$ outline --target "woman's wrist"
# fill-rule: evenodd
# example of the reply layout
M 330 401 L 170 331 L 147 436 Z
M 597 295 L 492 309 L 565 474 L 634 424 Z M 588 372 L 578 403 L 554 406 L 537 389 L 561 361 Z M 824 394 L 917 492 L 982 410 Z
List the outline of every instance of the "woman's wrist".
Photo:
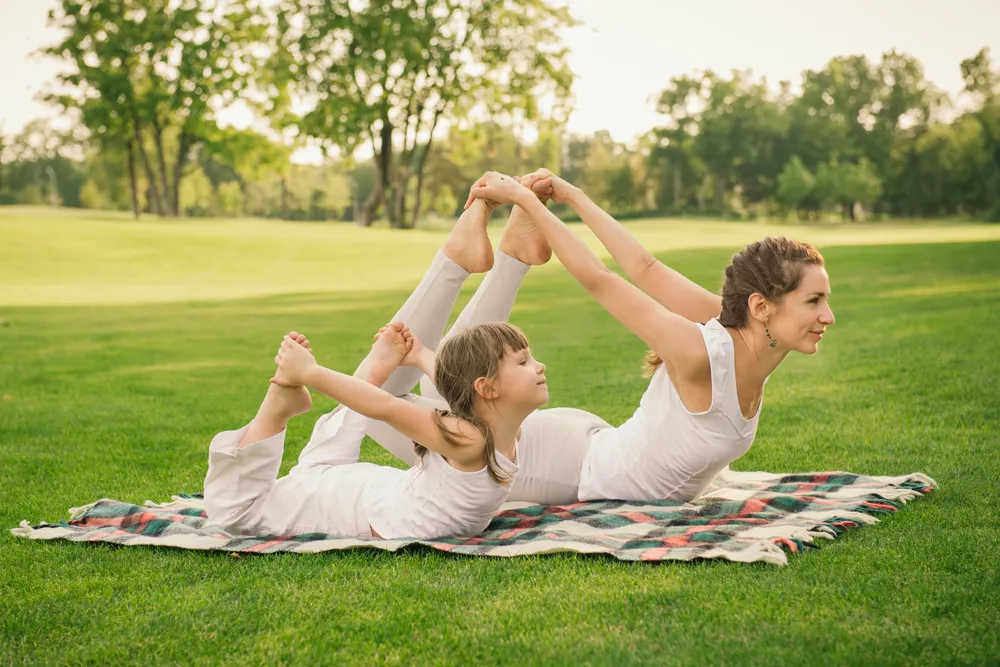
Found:
M 566 198 L 566 202 L 572 209 L 576 210 L 578 206 L 584 203 L 587 199 L 586 194 L 578 187 L 572 185 Z

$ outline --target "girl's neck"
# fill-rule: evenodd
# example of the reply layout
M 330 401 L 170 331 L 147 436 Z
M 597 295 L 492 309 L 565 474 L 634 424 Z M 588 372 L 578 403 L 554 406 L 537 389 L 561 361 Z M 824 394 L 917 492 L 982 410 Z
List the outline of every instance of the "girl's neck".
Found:
M 523 421 L 533 410 L 527 411 L 498 406 L 484 406 L 476 412 L 492 429 L 496 451 L 502 454 L 509 460 L 516 463 L 516 442 L 519 436 Z

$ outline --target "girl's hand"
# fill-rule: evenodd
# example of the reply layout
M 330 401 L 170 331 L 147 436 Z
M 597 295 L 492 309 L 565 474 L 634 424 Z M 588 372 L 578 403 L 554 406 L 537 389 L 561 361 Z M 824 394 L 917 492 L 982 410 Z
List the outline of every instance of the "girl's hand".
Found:
M 495 172 L 486 172 L 471 189 L 469 197 L 464 208 L 468 209 L 475 199 L 488 200 L 502 204 L 517 204 L 525 194 L 530 194 L 530 191 L 519 183 L 514 178 Z
M 305 379 L 309 371 L 317 366 L 316 360 L 311 351 L 295 340 L 296 339 L 289 335 L 284 337 L 275 360 L 279 370 L 279 374 L 283 381 L 289 385 L 305 385 Z
M 400 362 L 400 366 L 406 366 L 417 367 L 419 364 L 419 359 L 425 348 L 422 342 L 418 337 L 408 330 L 406 336 L 406 340 L 409 348 L 406 354 Z
M 406 349 L 406 353 L 401 360 L 399 366 L 410 366 L 414 367 L 418 366 L 418 358 L 425 348 L 422 342 L 405 324 L 400 332 L 403 338 Z M 380 328 L 379 332 L 374 335 L 374 341 L 378 341 L 389 325 Z

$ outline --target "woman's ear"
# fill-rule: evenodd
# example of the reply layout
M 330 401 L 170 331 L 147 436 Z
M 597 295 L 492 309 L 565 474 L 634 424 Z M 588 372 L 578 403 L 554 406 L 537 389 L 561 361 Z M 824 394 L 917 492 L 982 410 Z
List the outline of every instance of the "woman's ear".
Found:
M 768 320 L 770 315 L 772 315 L 773 305 L 766 297 L 759 293 L 755 292 L 748 297 L 748 312 L 751 318 L 764 325 Z
M 494 400 L 498 399 L 500 395 L 499 388 L 495 383 L 484 377 L 479 377 L 474 381 L 473 388 L 480 397 L 486 400 Z

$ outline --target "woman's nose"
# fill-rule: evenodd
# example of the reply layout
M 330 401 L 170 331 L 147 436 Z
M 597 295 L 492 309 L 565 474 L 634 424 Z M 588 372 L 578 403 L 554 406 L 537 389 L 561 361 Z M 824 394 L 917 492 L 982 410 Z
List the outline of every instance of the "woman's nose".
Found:
M 832 310 L 828 307 L 821 317 L 824 324 L 828 326 L 834 324 L 835 318 Z

